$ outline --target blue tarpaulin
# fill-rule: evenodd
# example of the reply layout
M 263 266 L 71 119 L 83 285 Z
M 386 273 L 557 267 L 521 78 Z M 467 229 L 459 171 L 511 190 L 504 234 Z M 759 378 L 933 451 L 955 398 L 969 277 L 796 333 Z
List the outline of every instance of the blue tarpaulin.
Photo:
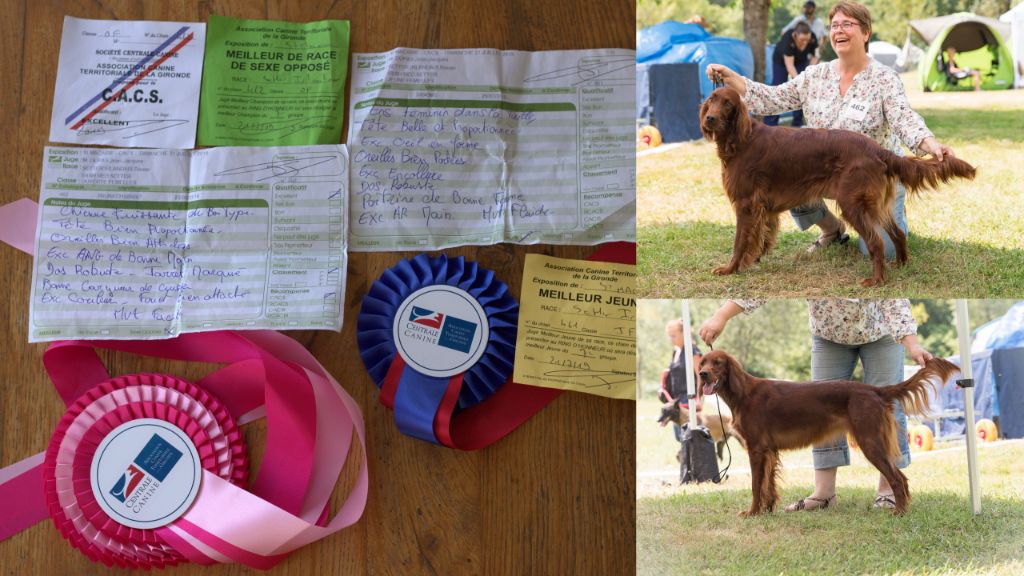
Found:
M 1018 302 L 1006 314 L 980 327 L 975 331 L 972 347 L 972 352 L 980 350 L 1017 348 L 1024 348 L 1024 302 Z
M 1015 305 L 1003 316 L 978 328 L 973 335 L 971 361 L 975 386 L 975 409 L 978 416 L 983 418 L 998 419 L 1001 437 L 1018 438 L 1024 437 L 1024 301 Z M 944 387 L 939 396 L 940 411 L 964 410 L 963 392 L 954 385 Z M 943 418 L 939 436 L 964 434 L 964 419 Z M 949 359 L 959 365 L 959 357 Z
M 702 99 L 707 97 L 713 90 L 713 85 L 703 72 L 707 65 L 711 63 L 722 64 L 746 77 L 752 77 L 754 68 L 753 57 L 750 47 L 745 41 L 733 38 L 712 36 L 699 25 L 668 21 L 642 30 L 637 33 L 637 64 L 686 63 L 695 63 L 699 65 L 700 75 L 700 90 Z M 638 101 L 638 107 L 644 105 Z

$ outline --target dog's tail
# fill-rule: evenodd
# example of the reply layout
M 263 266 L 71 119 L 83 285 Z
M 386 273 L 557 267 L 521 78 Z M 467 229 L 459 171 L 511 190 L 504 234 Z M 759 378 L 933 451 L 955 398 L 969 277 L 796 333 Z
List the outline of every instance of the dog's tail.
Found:
M 973 180 L 976 174 L 975 168 L 965 161 L 952 157 L 946 157 L 943 161 L 933 158 L 926 159 L 911 157 L 902 157 L 887 150 L 880 156 L 887 167 L 886 174 L 899 180 L 907 187 L 910 192 L 918 193 L 926 189 L 936 190 L 939 182 L 947 183 L 956 178 Z
M 927 391 L 929 387 L 935 388 L 937 379 L 939 387 L 945 384 L 951 376 L 960 370 L 958 366 L 944 359 L 936 357 L 926 361 L 925 366 L 907 380 L 895 385 L 876 388 L 876 393 L 885 401 L 899 401 L 907 415 L 923 415 L 929 410 L 929 403 Z

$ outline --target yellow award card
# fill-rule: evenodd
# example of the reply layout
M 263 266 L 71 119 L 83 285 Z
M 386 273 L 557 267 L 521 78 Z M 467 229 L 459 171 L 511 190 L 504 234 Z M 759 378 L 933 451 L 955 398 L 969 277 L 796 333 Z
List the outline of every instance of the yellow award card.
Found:
M 636 267 L 632 265 L 555 258 L 530 253 L 526 258 L 520 309 L 514 375 L 517 383 L 577 391 L 623 399 L 635 399 L 636 363 Z

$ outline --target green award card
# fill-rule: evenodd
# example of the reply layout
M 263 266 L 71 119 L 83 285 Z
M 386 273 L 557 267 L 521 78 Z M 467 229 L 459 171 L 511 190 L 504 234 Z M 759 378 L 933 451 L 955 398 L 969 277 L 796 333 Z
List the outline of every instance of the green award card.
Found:
M 205 146 L 269 146 L 335 144 L 340 142 L 344 111 L 344 87 L 348 68 L 349 21 L 333 20 L 299 23 L 264 20 L 246 20 L 210 15 L 208 24 L 199 116 L 198 143 Z

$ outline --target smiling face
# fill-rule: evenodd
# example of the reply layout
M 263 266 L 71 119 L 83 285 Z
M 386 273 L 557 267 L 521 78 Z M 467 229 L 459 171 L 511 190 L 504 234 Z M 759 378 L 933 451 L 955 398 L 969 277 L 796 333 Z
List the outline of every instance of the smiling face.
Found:
M 830 22 L 829 34 L 831 46 L 838 56 L 858 56 L 867 53 L 867 43 L 871 35 L 870 26 L 866 26 L 853 17 L 840 10 L 834 13 Z

